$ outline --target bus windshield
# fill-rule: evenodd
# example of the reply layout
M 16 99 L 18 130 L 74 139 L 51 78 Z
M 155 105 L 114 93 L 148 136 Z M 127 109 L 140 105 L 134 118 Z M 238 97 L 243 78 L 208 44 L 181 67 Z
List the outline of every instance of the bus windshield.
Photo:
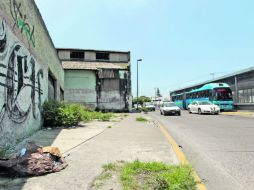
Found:
M 215 96 L 215 100 L 221 101 L 225 101 L 232 100 L 232 93 L 231 89 L 227 88 L 216 88 L 215 90 L 214 88 Z

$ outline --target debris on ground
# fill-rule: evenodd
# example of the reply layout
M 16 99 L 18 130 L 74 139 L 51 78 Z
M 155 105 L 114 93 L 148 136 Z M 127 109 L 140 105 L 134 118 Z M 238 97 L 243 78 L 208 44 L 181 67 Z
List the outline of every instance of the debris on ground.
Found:
M 32 143 L 29 143 L 26 148 L 22 148 L 19 155 L 13 158 L 7 159 L 0 159 L 0 176 L 18 177 L 31 176 L 37 176 L 47 174 L 47 173 L 58 172 L 63 169 L 67 167 L 68 164 L 66 162 L 62 156 L 59 149 L 56 147 L 41 147 L 36 145 Z

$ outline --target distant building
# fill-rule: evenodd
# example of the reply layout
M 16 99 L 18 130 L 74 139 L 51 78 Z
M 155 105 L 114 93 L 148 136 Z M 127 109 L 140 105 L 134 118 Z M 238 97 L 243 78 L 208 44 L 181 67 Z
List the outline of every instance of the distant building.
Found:
M 131 84 L 130 61 L 130 52 L 112 51 L 106 51 L 82 49 L 72 49 L 58 48 L 57 51 L 65 72 L 65 101 L 83 104 L 93 109 L 112 111 L 129 111 L 131 108 Z
M 235 106 L 237 109 L 250 110 L 254 110 L 254 67 L 251 67 L 246 69 L 220 77 L 210 80 L 193 85 L 185 87 L 186 88 L 176 89 L 169 94 L 173 95 L 187 92 L 201 87 L 206 84 L 211 83 L 226 83 L 230 85 L 233 94 L 233 98 Z
M 12 149 L 19 142 L 39 129 L 42 125 L 42 119 L 41 115 L 43 103 L 48 99 L 59 100 L 63 98 L 64 88 L 64 72 L 53 43 L 37 7 L 33 0 L 1 0 L 0 3 L 0 154 L 8 149 Z

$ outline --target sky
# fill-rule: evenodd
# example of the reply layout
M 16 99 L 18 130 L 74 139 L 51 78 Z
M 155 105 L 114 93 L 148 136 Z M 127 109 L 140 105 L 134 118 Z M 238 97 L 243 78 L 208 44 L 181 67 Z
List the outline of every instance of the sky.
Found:
M 35 0 L 56 48 L 75 48 L 90 49 L 131 51 L 132 92 L 135 97 L 137 86 L 136 63 L 137 59 L 143 59 L 139 64 L 139 95 L 154 96 L 155 88 L 159 88 L 162 95 L 167 96 L 170 91 L 200 82 L 212 79 L 213 75 L 217 77 L 254 66 L 254 0 L 219 0 L 77 0 L 73 1 L 67 0 Z

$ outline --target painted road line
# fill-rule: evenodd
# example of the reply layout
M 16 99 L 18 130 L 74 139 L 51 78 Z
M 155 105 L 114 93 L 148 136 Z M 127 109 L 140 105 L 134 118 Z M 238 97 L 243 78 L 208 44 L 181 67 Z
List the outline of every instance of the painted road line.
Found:
M 235 116 L 241 116 L 250 117 L 254 116 L 254 113 L 252 112 L 224 112 L 220 114 L 225 115 L 235 115 L 233 116 L 237 115 Z
M 156 120 L 155 124 L 159 127 L 162 132 L 171 145 L 179 161 L 182 165 L 189 164 L 189 162 L 181 149 L 174 139 L 165 128 L 163 125 L 163 124 Z M 196 179 L 197 184 L 197 188 L 200 190 L 207 190 L 206 186 L 200 178 L 195 170 L 193 170 L 193 174 L 195 181 Z

